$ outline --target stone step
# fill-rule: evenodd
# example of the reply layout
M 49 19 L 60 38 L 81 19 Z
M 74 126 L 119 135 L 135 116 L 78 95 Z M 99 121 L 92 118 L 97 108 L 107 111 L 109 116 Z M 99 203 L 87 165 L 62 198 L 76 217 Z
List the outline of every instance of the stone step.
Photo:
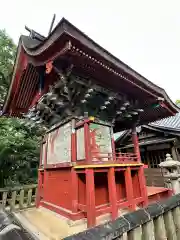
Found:
M 34 209 L 29 209 L 21 211 L 19 215 L 19 219 L 22 223 L 25 219 L 28 223 L 28 225 L 30 225 L 36 228 L 37 232 L 42 233 L 40 234 L 45 236 L 38 239 L 47 240 L 59 240 L 71 235 L 85 230 L 87 225 L 86 226 L 86 221 L 83 220 L 79 221 L 78 220 L 76 224 L 71 224 L 71 222 L 67 219 L 59 215 L 44 208 L 38 208 L 40 209 L 32 208 Z

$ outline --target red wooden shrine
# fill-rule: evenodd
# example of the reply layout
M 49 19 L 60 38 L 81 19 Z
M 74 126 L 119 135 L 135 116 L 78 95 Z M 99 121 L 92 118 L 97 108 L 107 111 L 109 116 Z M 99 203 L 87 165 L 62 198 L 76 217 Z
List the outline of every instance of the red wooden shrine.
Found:
M 13 77 L 3 109 L 3 115 L 22 117 L 27 119 L 26 125 L 30 127 L 37 125 L 45 127 L 47 131 L 42 142 L 38 181 L 38 193 L 36 201 L 36 207 L 42 206 L 73 220 L 87 218 L 88 227 L 96 225 L 96 220 L 98 216 L 110 213 L 112 219 L 116 219 L 121 213 L 120 209 L 134 210 L 137 206 L 142 207 L 148 204 L 148 199 L 144 173 L 144 167 L 141 161 L 136 130 L 136 126 L 175 114 L 178 110 L 168 97 L 164 90 L 153 84 L 122 62 L 113 56 L 97 44 L 66 20 L 62 19 L 47 38 L 32 30 L 30 36 L 21 36 L 19 43 Z M 112 134 L 123 129 L 132 129 L 132 139 L 134 146 L 134 153 L 116 153 Z
M 75 220 L 87 217 L 89 226 L 95 225 L 97 216 L 107 213 L 111 213 L 113 220 L 118 216 L 118 209 L 124 208 L 128 207 L 133 210 L 139 205 L 143 206 L 147 204 L 147 192 L 144 179 L 143 166 L 137 156 L 137 154 L 116 154 L 114 150 L 114 145 L 112 133 L 110 126 L 100 124 L 91 119 L 85 119 L 79 122 L 75 118 L 55 128 L 47 134 L 42 146 L 41 163 L 40 162 L 39 176 L 37 206 L 43 206 L 73 220 Z M 59 140 L 63 136 L 67 151 L 65 157 L 61 157 L 59 151 L 62 144 Z M 105 144 L 101 141 L 100 137 L 106 140 Z M 98 136 L 104 133 L 102 136 Z

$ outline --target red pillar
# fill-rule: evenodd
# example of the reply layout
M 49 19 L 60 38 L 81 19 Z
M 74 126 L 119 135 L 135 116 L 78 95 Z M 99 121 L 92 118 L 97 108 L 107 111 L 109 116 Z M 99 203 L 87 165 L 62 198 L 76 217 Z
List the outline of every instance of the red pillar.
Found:
M 95 200 L 95 192 L 94 175 L 94 170 L 92 169 L 86 169 L 85 173 L 86 175 L 86 198 L 87 216 L 87 226 L 88 228 L 92 227 L 96 225 L 96 217 Z
M 40 146 L 40 155 L 39 168 L 43 167 L 42 166 L 43 158 L 43 144 L 46 144 L 44 143 L 43 142 L 43 138 Z
M 85 148 L 85 158 L 88 164 L 89 163 L 91 162 L 90 144 L 90 138 L 89 129 L 89 125 L 86 121 L 84 124 L 84 134 Z
M 131 169 L 132 168 L 128 167 L 127 168 L 125 171 L 125 182 L 126 190 L 127 200 L 129 203 L 129 207 L 131 210 L 135 210 L 136 208 L 136 206 L 134 202 L 133 189 L 132 178 L 131 173 Z M 136 187 L 135 185 L 134 187 Z
M 136 126 L 134 125 L 132 129 L 132 140 L 134 147 L 134 151 L 137 156 L 138 163 L 139 162 L 141 162 L 141 158 L 139 145 L 138 138 L 136 130 Z
M 47 162 L 48 158 L 47 160 L 48 154 L 48 138 L 46 135 L 45 140 L 45 144 L 44 142 L 45 146 L 44 157 L 44 170 L 46 168 L 48 163 Z
M 38 183 L 36 195 L 36 199 L 35 204 L 36 202 L 36 208 L 38 208 L 39 207 L 41 198 L 43 193 L 42 194 L 43 188 L 43 181 L 44 181 L 43 177 L 44 177 L 42 172 L 40 171 L 42 170 L 38 170 Z
M 111 208 L 112 220 L 115 220 L 116 219 L 118 215 L 117 200 L 116 184 L 115 181 L 115 172 L 113 167 L 111 168 L 109 168 L 108 173 L 108 187 L 109 197 Z
M 40 169 L 38 171 L 38 184 L 36 194 L 36 198 L 35 202 L 36 204 L 36 208 L 38 208 L 39 207 L 41 198 L 43 198 L 43 197 L 42 193 L 43 195 L 44 184 L 45 170 L 40 170 L 41 168 L 45 168 L 47 164 L 47 152 L 48 142 L 47 137 L 45 137 L 42 142 L 41 144 L 40 157 Z M 42 165 L 42 161 L 43 159 L 41 158 L 44 158 L 43 164 Z M 44 148 L 46 149 L 43 149 Z
M 77 146 L 76 139 L 75 124 L 75 119 L 73 119 L 72 122 L 72 126 L 71 141 L 71 160 L 72 162 L 76 162 L 77 155 L 76 151 L 77 153 Z
M 72 183 L 71 181 L 72 191 L 72 212 L 75 213 L 78 211 L 78 176 L 76 171 L 73 167 L 71 170 L 71 179 Z
M 143 204 L 142 202 L 143 206 L 149 205 L 148 204 L 148 196 L 147 191 L 146 182 L 144 174 L 144 166 L 141 166 L 139 170 L 138 171 L 138 175 L 140 187 L 141 195 L 143 198 Z
M 113 134 L 113 130 L 111 127 L 111 140 L 112 150 L 112 154 L 113 160 L 116 160 L 116 156 L 115 143 Z

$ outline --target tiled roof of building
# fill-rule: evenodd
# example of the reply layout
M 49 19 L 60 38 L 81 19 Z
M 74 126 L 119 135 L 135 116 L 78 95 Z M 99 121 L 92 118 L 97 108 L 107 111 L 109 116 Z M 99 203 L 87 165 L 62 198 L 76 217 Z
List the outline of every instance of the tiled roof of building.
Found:
M 160 127 L 164 128 L 173 129 L 180 130 L 180 113 L 179 113 L 174 116 L 169 117 L 155 122 L 148 124 L 151 126 Z
M 119 132 L 118 132 L 113 135 L 114 137 L 114 141 L 117 141 L 126 131 L 127 130 Z
M 160 120 L 155 122 L 150 123 L 146 126 L 152 126 L 152 127 L 170 130 L 180 131 L 180 113 L 178 113 L 174 116 L 173 116 L 166 118 Z M 117 141 L 128 131 L 120 131 L 122 132 L 118 132 L 114 134 L 114 140 Z M 178 104 L 177 105 L 180 109 L 180 104 Z
M 173 129 L 176 130 L 180 130 L 180 113 L 178 113 L 174 116 L 173 116 L 159 120 L 155 122 L 148 124 L 151 126 L 163 128 Z M 178 104 L 177 105 L 180 109 L 180 104 Z

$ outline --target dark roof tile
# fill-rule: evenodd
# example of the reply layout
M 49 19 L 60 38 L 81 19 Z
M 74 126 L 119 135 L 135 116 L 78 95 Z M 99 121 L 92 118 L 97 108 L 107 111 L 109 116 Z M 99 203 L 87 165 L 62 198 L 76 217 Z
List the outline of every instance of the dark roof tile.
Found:
M 159 127 L 171 129 L 180 130 L 180 113 L 178 113 L 174 116 L 173 116 L 163 119 L 160 120 L 149 124 L 150 126 Z

